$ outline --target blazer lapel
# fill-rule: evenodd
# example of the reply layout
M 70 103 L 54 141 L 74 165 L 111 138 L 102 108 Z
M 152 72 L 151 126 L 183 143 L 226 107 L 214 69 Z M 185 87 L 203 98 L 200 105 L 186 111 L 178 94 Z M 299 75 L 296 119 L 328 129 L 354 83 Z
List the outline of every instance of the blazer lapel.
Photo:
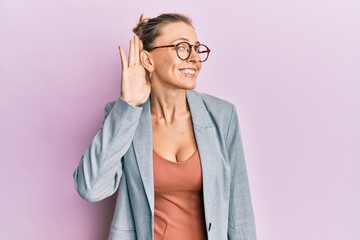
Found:
M 154 210 L 154 185 L 153 176 L 152 141 L 152 126 L 150 110 L 150 96 L 146 102 L 141 105 L 143 108 L 138 126 L 133 139 L 133 144 L 134 148 L 137 162 L 141 177 L 147 197 L 152 214 Z
M 214 126 L 211 121 L 209 114 L 205 106 L 199 93 L 194 90 L 186 90 L 186 95 L 191 114 L 196 141 L 201 161 L 203 180 L 203 184 L 204 204 L 206 215 L 210 216 L 210 209 L 212 197 L 214 189 L 215 170 L 212 168 L 215 166 L 214 161 L 219 158 L 216 146 L 217 142 L 216 134 Z M 154 211 L 154 194 L 153 167 L 152 144 L 152 126 L 150 110 L 150 96 L 145 103 L 141 105 L 143 108 L 138 126 L 133 139 L 133 144 L 139 169 L 149 204 L 152 214 Z
M 217 193 L 214 192 L 215 180 L 215 173 L 216 169 L 213 167 L 216 166 L 215 161 L 220 158 L 219 153 L 216 146 L 218 145 L 215 129 L 208 112 L 199 93 L 193 90 L 185 92 L 187 93 L 187 99 L 188 103 L 191 113 L 196 141 L 200 157 L 202 170 L 203 190 L 204 204 L 205 212 L 205 216 L 211 216 L 211 210 L 213 195 Z

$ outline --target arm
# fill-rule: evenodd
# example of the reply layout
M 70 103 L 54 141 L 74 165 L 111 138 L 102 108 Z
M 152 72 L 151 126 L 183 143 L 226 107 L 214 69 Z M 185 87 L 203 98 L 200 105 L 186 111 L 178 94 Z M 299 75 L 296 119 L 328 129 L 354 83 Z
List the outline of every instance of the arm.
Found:
M 256 240 L 256 234 L 255 223 L 252 206 L 250 193 L 246 167 L 238 120 L 238 118 L 235 106 L 233 106 L 226 141 L 226 146 L 231 168 L 231 174 L 229 212 L 228 235 L 228 239 L 233 240 Z
M 99 201 L 111 195 L 117 190 L 122 174 L 122 158 L 129 148 L 140 118 L 142 107 L 136 107 L 129 104 L 119 97 L 113 105 L 107 104 L 105 108 L 105 116 L 101 128 L 85 151 L 73 175 L 74 179 L 75 187 L 80 196 L 86 200 L 91 201 Z

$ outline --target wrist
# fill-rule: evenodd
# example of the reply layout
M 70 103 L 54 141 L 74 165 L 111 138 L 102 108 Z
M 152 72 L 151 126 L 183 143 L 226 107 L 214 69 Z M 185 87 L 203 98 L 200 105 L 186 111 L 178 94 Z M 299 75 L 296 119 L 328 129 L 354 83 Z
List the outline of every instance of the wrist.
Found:
M 135 107 L 138 107 L 139 103 L 136 102 L 132 100 L 127 99 L 122 95 L 121 94 L 119 98 L 126 102 L 127 103 Z

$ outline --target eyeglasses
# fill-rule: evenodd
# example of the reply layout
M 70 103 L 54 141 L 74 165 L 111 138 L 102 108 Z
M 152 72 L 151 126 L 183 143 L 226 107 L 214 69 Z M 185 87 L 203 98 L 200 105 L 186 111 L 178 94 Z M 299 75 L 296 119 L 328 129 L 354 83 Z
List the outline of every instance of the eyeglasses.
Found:
M 151 51 L 158 48 L 163 48 L 174 47 L 176 51 L 177 55 L 181 60 L 185 60 L 189 59 L 190 56 L 192 51 L 192 47 L 194 47 L 195 52 L 199 55 L 200 59 L 199 61 L 201 62 L 205 62 L 209 56 L 210 50 L 207 46 L 203 44 L 199 44 L 191 45 L 190 43 L 186 42 L 180 42 L 180 43 L 172 45 L 167 45 L 154 47 L 149 50 L 150 51 Z

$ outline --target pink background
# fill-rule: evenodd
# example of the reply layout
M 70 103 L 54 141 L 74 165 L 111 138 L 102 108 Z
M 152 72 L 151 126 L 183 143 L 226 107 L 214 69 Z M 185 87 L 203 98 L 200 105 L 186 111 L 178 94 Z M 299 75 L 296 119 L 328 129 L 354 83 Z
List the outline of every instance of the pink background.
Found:
M 209 60 L 204 65 L 198 81 L 197 90 L 229 100 L 237 105 L 243 138 L 259 240 L 302 240 L 306 239 L 347 240 L 360 240 L 360 27 L 360 4 L 358 0 L 293 0 L 217 1 L 93 1 L 0 0 L 0 145 L 1 153 L 0 182 L 0 239 L 59 240 L 69 239 L 92 240 L 106 239 L 114 205 L 114 197 L 98 203 L 89 203 L 81 199 L 74 190 L 72 174 L 84 150 L 98 130 L 103 117 L 103 108 L 106 102 L 116 99 L 119 93 L 120 66 L 117 45 L 128 47 L 128 39 L 132 37 L 131 29 L 143 11 L 149 18 L 164 12 L 180 11 L 192 17 L 200 40 L 212 49 Z

